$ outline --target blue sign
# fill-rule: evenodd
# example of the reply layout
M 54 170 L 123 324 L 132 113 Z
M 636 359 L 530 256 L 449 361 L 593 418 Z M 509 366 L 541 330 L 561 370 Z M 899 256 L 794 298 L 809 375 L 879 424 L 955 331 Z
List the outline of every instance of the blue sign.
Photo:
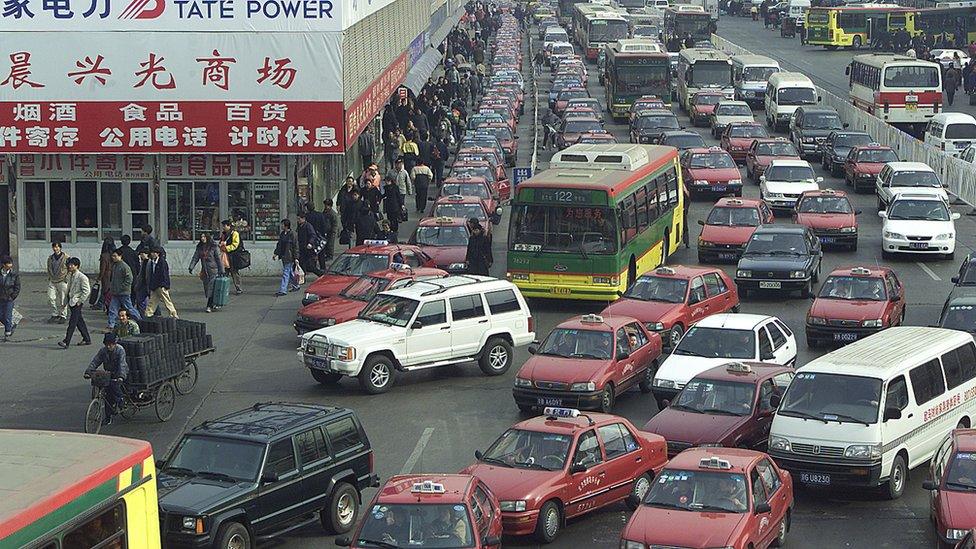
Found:
M 513 170 L 513 175 L 514 185 L 518 185 L 523 181 L 528 179 L 532 177 L 532 171 L 531 167 L 515 167 Z

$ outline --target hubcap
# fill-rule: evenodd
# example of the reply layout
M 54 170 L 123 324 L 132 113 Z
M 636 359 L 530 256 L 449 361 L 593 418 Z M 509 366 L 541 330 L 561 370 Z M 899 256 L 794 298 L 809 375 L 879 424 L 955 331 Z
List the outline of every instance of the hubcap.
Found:
M 377 364 L 372 369 L 370 378 L 373 385 L 379 387 L 385 386 L 389 379 L 389 371 L 386 365 L 382 364 Z
M 611 395 L 608 389 L 603 392 L 602 404 L 604 409 L 607 410 L 611 407 Z
M 892 473 L 893 483 L 894 488 L 896 492 L 900 492 L 902 487 L 903 480 L 902 467 L 896 467 Z
M 671 339 L 671 343 L 672 347 L 676 346 L 679 341 L 680 341 L 681 337 L 681 332 L 680 328 L 675 327 L 670 331 Z
M 546 517 L 546 532 L 548 536 L 552 537 L 556 534 L 558 527 L 558 515 L 555 509 L 551 509 Z
M 643 500 L 649 489 L 650 484 L 647 478 L 642 476 L 636 481 L 635 490 L 635 495 L 640 503 Z
M 355 503 L 349 494 L 343 494 L 338 501 L 337 506 L 337 516 L 340 522 L 344 525 L 350 523 L 355 514 Z
M 244 538 L 239 534 L 233 534 L 228 541 L 227 546 L 228 549 L 243 549 L 246 547 Z
M 507 353 L 503 346 L 498 345 L 498 346 L 493 347 L 489 353 L 489 364 L 492 369 L 501 369 L 507 364 Z
M 784 518 L 780 525 L 778 537 L 779 537 L 781 541 L 784 537 L 785 538 L 787 532 L 786 519 Z

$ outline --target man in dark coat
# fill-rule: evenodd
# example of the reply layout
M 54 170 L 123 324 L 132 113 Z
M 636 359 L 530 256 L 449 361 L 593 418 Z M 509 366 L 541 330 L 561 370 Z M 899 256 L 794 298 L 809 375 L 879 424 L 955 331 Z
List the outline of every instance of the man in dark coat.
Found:
M 283 219 L 281 223 L 282 229 L 279 236 L 273 256 L 273 260 L 281 259 L 283 269 L 279 291 L 274 295 L 279 296 L 284 296 L 289 291 L 294 291 L 298 289 L 298 285 L 292 284 L 292 275 L 297 254 L 297 244 L 295 234 L 291 229 L 291 222 L 287 219 Z
M 467 272 L 470 274 L 488 276 L 493 260 L 491 249 L 491 240 L 488 236 L 477 218 L 470 218 L 467 223 L 470 234 L 466 254 L 465 261 L 467 265 Z
M 314 273 L 320 276 L 323 272 L 319 267 L 317 263 L 317 246 L 320 240 L 319 235 L 312 224 L 307 220 L 307 214 L 303 213 L 299 213 L 297 234 L 298 240 L 299 262 L 303 270 L 307 273 Z
M 388 221 L 392 231 L 396 234 L 400 222 L 402 209 L 404 205 L 403 198 L 399 193 L 395 181 L 391 176 L 386 176 L 384 183 L 383 211 Z
M 355 216 L 356 236 L 356 245 L 363 245 L 366 240 L 373 239 L 376 233 L 377 228 L 376 213 L 362 201 L 359 201 Z
M 368 126 L 360 135 L 358 139 L 358 143 L 359 153 L 361 157 L 363 166 L 368 166 L 373 162 L 373 158 L 375 151 L 375 143 L 372 128 L 372 126 Z

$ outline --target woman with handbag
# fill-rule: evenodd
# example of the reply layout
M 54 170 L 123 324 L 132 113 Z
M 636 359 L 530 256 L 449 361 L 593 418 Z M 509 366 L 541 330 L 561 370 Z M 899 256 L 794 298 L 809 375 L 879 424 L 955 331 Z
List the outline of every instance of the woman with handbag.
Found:
M 242 284 L 242 276 L 240 273 L 240 265 L 239 256 L 243 248 L 239 233 L 233 226 L 229 219 L 226 219 L 221 222 L 223 230 L 221 234 L 221 249 L 227 258 L 227 262 L 225 264 L 233 281 L 235 288 L 235 295 L 239 295 L 243 293 Z
M 214 306 L 214 284 L 218 275 L 223 275 L 225 271 L 221 257 L 220 250 L 209 233 L 204 232 L 200 234 L 200 239 L 196 247 L 189 269 L 190 275 L 198 263 L 202 266 L 199 275 L 204 287 L 204 292 L 207 299 L 206 313 L 220 308 Z

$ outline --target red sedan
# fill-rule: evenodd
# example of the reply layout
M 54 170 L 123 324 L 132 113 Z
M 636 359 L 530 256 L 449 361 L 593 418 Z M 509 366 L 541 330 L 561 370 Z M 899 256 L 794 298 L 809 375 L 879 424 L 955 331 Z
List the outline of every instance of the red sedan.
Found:
M 730 155 L 719 147 L 694 148 L 683 151 L 680 157 L 680 163 L 683 179 L 693 199 L 704 194 L 732 194 L 736 196 L 742 196 L 742 184 L 741 175 L 738 167 Z
M 452 217 L 431 217 L 420 220 L 409 242 L 417 245 L 432 258 L 437 267 L 450 273 L 465 273 L 467 268 L 466 259 L 467 245 L 470 234 L 466 224 L 468 219 Z
M 694 94 L 689 101 L 690 108 L 689 115 L 694 126 L 707 126 L 709 117 L 714 111 L 719 102 L 726 99 L 725 93 L 718 91 L 702 91 Z
M 835 191 L 831 189 L 805 191 L 798 200 L 794 216 L 794 223 L 809 226 L 818 237 L 822 245 L 829 246 L 845 246 L 852 250 L 857 250 L 858 234 L 858 228 L 857 215 L 862 213 L 854 207 L 846 193 L 842 191 Z
M 307 305 L 320 299 L 336 295 L 359 277 L 368 273 L 388 269 L 391 264 L 400 263 L 415 268 L 423 266 L 433 266 L 433 260 L 417 246 L 390 244 L 385 241 L 368 241 L 363 245 L 350 248 L 335 258 L 328 271 L 314 281 L 308 288 L 302 301 L 302 305 Z
M 891 268 L 884 266 L 864 267 L 858 266 L 837 268 L 826 278 L 817 296 L 811 305 L 806 318 L 806 330 L 807 346 L 812 347 L 820 345 L 841 345 L 861 339 L 889 327 L 903 324 L 905 312 L 905 288 Z
M 746 155 L 745 161 L 747 169 L 747 174 L 754 182 L 758 183 L 761 177 L 772 161 L 781 159 L 800 160 L 799 154 L 792 143 L 783 138 L 767 138 L 765 139 L 754 139 Z
M 730 154 L 737 162 L 744 162 L 749 149 L 754 139 L 768 138 L 769 136 L 765 127 L 759 123 L 753 122 L 734 122 L 725 127 L 720 140 L 720 147 Z
M 976 525 L 976 429 L 958 428 L 950 432 L 942 441 L 938 450 L 929 465 L 929 478 L 923 481 L 922 488 L 930 491 L 930 517 L 936 528 L 942 547 L 952 547 Z
M 760 199 L 722 198 L 714 205 L 705 220 L 698 220 L 702 227 L 697 246 L 699 263 L 706 264 L 721 262 L 735 262 L 740 258 L 744 249 L 758 226 L 773 222 L 773 213 L 766 203 Z
M 845 183 L 849 186 L 853 186 L 856 192 L 875 189 L 877 177 L 884 165 L 889 162 L 895 162 L 900 159 L 891 147 L 876 145 L 853 147 L 843 165 Z

